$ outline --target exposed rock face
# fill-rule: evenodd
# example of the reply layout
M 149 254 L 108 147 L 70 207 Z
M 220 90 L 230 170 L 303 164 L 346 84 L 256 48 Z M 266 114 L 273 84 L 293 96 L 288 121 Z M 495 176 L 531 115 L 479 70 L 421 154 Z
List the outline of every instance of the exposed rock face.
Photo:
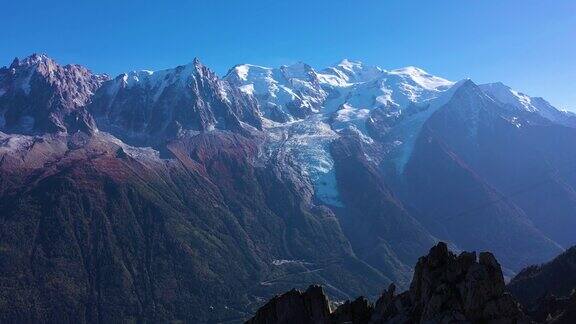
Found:
M 6 133 L 37 134 L 61 132 L 92 131 L 95 127 L 92 117 L 87 114 L 84 108 L 91 100 L 93 94 L 108 77 L 104 75 L 95 75 L 83 66 L 77 65 L 70 65 L 60 66 L 55 61 L 44 55 L 35 54 L 21 60 L 15 59 L 9 67 L 0 68 L 0 130 Z
M 374 306 L 364 297 L 359 297 L 352 302 L 348 301 L 336 308 L 334 312 L 330 314 L 330 323 L 349 323 L 354 324 L 367 323 L 370 319 L 374 310 Z
M 555 313 L 548 312 L 547 321 L 551 323 L 566 324 L 576 323 L 576 291 L 573 291 L 570 297 L 560 299 L 560 303 L 559 312 Z
M 373 308 L 365 299 L 358 299 L 353 302 L 347 302 L 328 315 L 325 315 L 329 309 L 326 303 L 317 303 L 321 309 L 316 310 L 300 307 L 289 308 L 293 295 L 303 296 L 293 292 L 277 297 L 260 309 L 256 316 L 248 322 L 252 324 L 261 323 L 273 323 L 278 317 L 277 305 L 283 305 L 282 311 L 283 317 L 300 318 L 306 320 L 300 323 L 449 323 L 460 322 L 483 323 L 521 323 L 530 321 L 522 312 L 517 302 L 505 290 L 504 280 L 500 266 L 492 254 L 483 251 L 477 260 L 475 253 L 464 252 L 457 256 L 449 251 L 445 243 L 440 243 L 430 250 L 429 254 L 418 261 L 410 289 L 399 295 L 395 295 L 394 286 L 390 286 L 382 295 Z M 311 317 L 314 312 L 324 314 L 320 317 Z M 326 300 L 326 296 L 321 296 L 317 300 Z
M 259 310 L 253 318 L 246 322 L 248 324 L 258 324 L 262 323 L 269 324 L 287 324 L 291 323 L 312 324 L 329 323 L 330 309 L 327 298 L 323 290 L 320 286 L 310 286 L 304 293 L 297 290 L 292 290 L 280 296 L 275 297 Z
M 146 71 L 133 72 L 121 75 L 106 83 L 96 94 L 93 102 L 88 108 L 98 121 L 101 128 L 110 132 L 127 142 L 136 145 L 155 146 L 190 132 L 208 131 L 213 129 L 242 131 L 241 121 L 258 129 L 261 125 L 257 103 L 253 97 L 248 96 L 226 82 L 219 79 L 214 73 L 196 59 L 189 64 L 166 70 L 154 72 Z
M 377 323 L 396 322 L 401 321 L 446 323 L 450 322 L 467 321 L 475 323 L 488 322 L 508 322 L 527 321 L 513 297 L 505 292 L 505 284 L 500 266 L 492 254 L 487 252 L 480 253 L 478 260 L 475 253 L 464 252 L 457 256 L 449 251 L 445 243 L 440 243 L 431 249 L 429 255 L 418 260 L 410 290 L 394 298 L 388 303 L 381 303 L 376 311 L 384 316 L 376 316 L 371 319 Z M 383 298 L 389 299 L 389 291 Z

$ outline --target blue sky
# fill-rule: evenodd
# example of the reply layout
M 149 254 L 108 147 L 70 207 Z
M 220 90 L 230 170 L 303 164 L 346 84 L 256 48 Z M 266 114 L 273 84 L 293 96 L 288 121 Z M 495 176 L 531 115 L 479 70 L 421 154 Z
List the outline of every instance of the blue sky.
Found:
M 33 52 L 44 52 L 62 63 L 80 63 L 97 72 L 115 75 L 127 70 L 142 69 L 160 69 L 188 63 L 196 56 L 221 75 L 238 62 L 273 66 L 302 61 L 320 69 L 344 58 L 359 60 L 389 69 L 410 65 L 418 66 L 433 74 L 456 80 L 468 77 L 479 83 L 500 81 L 531 95 L 544 97 L 560 108 L 576 109 L 576 0 L 540 1 L 471 0 L 467 1 L 373 1 L 263 0 L 133 1 L 123 0 L 80 1 L 76 0 L 48 1 L 3 2 L 0 23 L 0 65 L 8 65 L 15 56 L 25 56 Z

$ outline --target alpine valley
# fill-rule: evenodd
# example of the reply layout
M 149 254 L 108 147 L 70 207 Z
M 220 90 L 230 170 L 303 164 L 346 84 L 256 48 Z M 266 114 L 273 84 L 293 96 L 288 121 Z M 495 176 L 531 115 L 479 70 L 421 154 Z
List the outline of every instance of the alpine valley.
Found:
M 495 254 L 461 261 L 494 271 L 499 260 L 504 277 L 511 278 L 527 266 L 550 261 L 576 243 L 576 115 L 555 108 L 542 98 L 528 96 L 501 83 L 477 84 L 471 80 L 449 81 L 412 66 L 391 71 L 346 60 L 320 71 L 302 63 L 274 68 L 245 64 L 233 67 L 221 78 L 198 60 L 166 70 L 129 72 L 113 78 L 95 74 L 81 65 L 61 65 L 45 55 L 34 54 L 0 69 L 0 322 L 236 322 L 249 319 L 272 295 L 320 283 L 333 300 L 342 301 L 363 295 L 374 301 L 391 282 L 402 292 L 410 287 L 418 259 L 429 252 L 456 263 L 447 251 L 482 250 Z M 549 267 L 525 269 L 512 283 L 523 299 L 531 300 L 548 279 Z M 520 285 L 534 280 L 532 291 Z M 417 273 L 427 266 L 421 260 Z

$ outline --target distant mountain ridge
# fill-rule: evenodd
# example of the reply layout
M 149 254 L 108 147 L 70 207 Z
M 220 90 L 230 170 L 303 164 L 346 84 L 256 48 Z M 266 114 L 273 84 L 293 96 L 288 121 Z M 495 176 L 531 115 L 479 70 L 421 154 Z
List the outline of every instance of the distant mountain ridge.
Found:
M 247 319 L 269 296 L 296 287 L 321 284 L 339 301 L 358 295 L 377 297 L 379 287 L 394 283 L 401 289 L 409 287 L 414 263 L 438 241 L 445 241 L 455 250 L 491 250 L 500 261 L 507 277 L 529 265 L 547 261 L 575 243 L 576 174 L 570 168 L 576 157 L 576 130 L 571 113 L 560 111 L 539 98 L 529 97 L 500 84 L 477 85 L 471 80 L 449 81 L 413 67 L 390 71 L 347 60 L 319 71 L 304 63 L 276 68 L 237 64 L 221 79 L 198 60 L 168 70 L 131 72 L 113 78 L 94 74 L 80 65 L 61 66 L 47 56 L 36 54 L 0 69 L 0 258 L 3 288 L 0 294 L 0 320 L 58 321 L 181 320 L 200 322 Z

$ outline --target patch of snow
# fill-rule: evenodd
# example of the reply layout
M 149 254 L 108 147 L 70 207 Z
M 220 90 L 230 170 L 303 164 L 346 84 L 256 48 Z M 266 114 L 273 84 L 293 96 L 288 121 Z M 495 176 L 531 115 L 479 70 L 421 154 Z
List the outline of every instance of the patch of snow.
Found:
M 352 85 L 350 84 L 352 83 L 348 83 L 346 78 L 339 77 L 338 75 L 319 73 L 318 72 L 317 77 L 318 79 L 321 84 L 325 84 L 330 86 L 331 87 L 344 87 Z
M 254 95 L 254 84 L 246 84 L 248 85 L 243 85 L 239 87 L 240 91 L 244 92 L 245 93 L 250 95 Z
M 336 116 L 335 119 L 340 122 L 350 122 L 354 120 L 361 119 L 365 119 L 369 116 L 370 110 L 366 109 L 358 109 L 351 106 L 347 104 L 344 104 L 342 109 L 341 109 L 336 112 Z
M 125 143 L 121 140 L 114 136 L 108 133 L 104 132 L 99 132 L 97 136 L 103 137 L 107 142 L 111 142 L 116 144 L 120 146 L 125 153 L 131 157 L 140 161 L 145 161 L 143 160 L 160 162 L 160 152 L 150 147 L 137 147 L 129 145 Z
M 332 86 L 350 86 L 356 83 L 367 82 L 380 78 L 384 72 L 381 68 L 373 66 L 366 66 L 361 62 L 345 59 L 331 67 L 327 68 L 323 70 L 318 74 L 319 80 Z
M 224 84 L 219 84 L 218 90 L 221 97 L 225 102 L 230 103 L 231 103 L 230 99 L 229 99 L 227 90 L 226 89 L 223 85 Z
M 280 259 L 276 259 L 271 262 L 273 266 L 281 266 L 287 264 L 292 264 L 307 265 L 311 265 L 312 263 L 307 262 L 300 260 L 294 260 Z
M 13 134 L 8 135 L 0 132 L 0 152 L 4 151 L 8 151 L 10 152 L 27 150 L 34 142 L 34 137 L 32 136 Z
M 280 67 L 286 78 L 291 79 L 296 79 L 307 80 L 315 74 L 314 70 L 308 65 L 299 61 L 298 63 L 290 65 Z
M 405 118 L 399 123 L 392 128 L 391 132 L 387 135 L 394 147 L 391 153 L 391 159 L 395 167 L 398 174 L 402 173 L 412 154 L 416 140 L 423 126 L 433 113 L 450 101 L 457 89 L 467 82 L 467 80 L 461 80 L 445 91 L 438 96 L 418 104 L 425 105 L 426 109 Z
M 518 128 L 522 127 L 522 123 L 520 121 L 518 117 L 512 117 L 510 121 L 512 124 Z
M 528 112 L 537 114 L 553 122 L 568 126 L 574 126 L 576 122 L 574 114 L 558 109 L 542 98 L 536 97 L 531 97 L 518 91 L 514 90 L 498 81 L 497 83 L 492 83 L 480 85 L 480 88 L 491 98 L 496 101 L 517 109 Z
M 389 74 L 407 77 L 421 87 L 427 90 L 436 90 L 444 88 L 445 89 L 453 85 L 454 82 L 435 76 L 429 74 L 425 71 L 421 69 L 411 66 L 403 68 L 394 70 L 388 72 Z
M 361 141 L 367 144 L 371 144 L 375 141 L 374 140 L 359 129 L 354 125 L 350 125 L 348 128 L 348 130 L 355 134 L 359 137 Z
M 537 108 L 532 105 L 531 98 L 524 94 L 514 90 L 507 86 L 499 82 L 495 83 L 485 84 L 479 86 L 484 92 L 492 98 L 504 104 L 510 105 L 514 107 L 525 111 L 532 112 L 537 111 Z
M 234 68 L 234 70 L 236 74 L 239 78 L 240 80 L 247 81 L 247 79 L 250 67 L 249 65 L 239 65 Z

